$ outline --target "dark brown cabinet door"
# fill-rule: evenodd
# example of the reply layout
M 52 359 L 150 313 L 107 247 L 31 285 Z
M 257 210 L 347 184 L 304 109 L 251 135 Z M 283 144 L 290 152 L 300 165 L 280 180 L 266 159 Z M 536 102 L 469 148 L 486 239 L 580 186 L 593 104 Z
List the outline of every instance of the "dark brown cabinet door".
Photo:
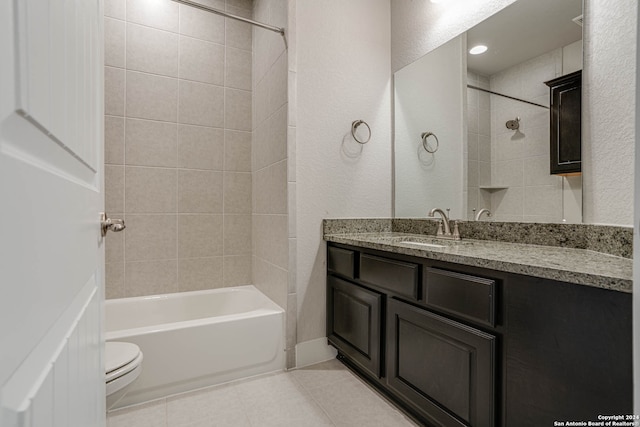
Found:
M 437 426 L 465 426 L 494 427 L 495 421 L 495 337 L 475 329 L 394 299 L 389 299 L 387 310 L 387 384 L 391 391 L 409 404 L 428 421 Z
M 382 295 L 333 276 L 328 276 L 327 301 L 327 333 L 329 341 L 340 351 L 346 355 L 363 369 L 378 377 L 381 377 L 381 338 L 382 320 L 381 316 L 382 304 Z
M 546 82 L 550 88 L 551 106 L 550 121 L 551 125 L 550 140 L 550 164 L 551 174 L 567 174 L 581 172 L 581 70 Z
M 633 414 L 631 295 L 615 291 L 531 278 L 522 278 L 517 282 L 513 282 L 507 291 L 507 307 L 508 329 L 505 337 L 506 355 L 506 426 L 533 427 L 553 425 L 554 421 L 598 421 L 598 416 L 606 414 Z

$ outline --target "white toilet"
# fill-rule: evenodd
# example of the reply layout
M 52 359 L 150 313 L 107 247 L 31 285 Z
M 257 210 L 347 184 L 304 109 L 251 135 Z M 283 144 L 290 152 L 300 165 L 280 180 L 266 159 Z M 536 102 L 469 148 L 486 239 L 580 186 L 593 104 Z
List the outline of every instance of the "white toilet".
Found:
M 140 375 L 143 355 L 139 347 L 135 344 L 124 342 L 106 342 L 105 347 L 106 396 L 107 396 L 106 408 L 108 410 L 120 400 L 125 395 L 128 390 L 127 386 L 133 382 Z

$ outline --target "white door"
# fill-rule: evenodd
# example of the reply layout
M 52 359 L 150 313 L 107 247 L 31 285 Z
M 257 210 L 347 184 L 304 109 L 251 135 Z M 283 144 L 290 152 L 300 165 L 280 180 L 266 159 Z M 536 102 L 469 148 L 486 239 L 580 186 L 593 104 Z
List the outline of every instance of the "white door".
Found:
M 103 166 L 102 0 L 0 0 L 0 423 L 1 427 L 44 426 L 84 427 L 104 425 L 104 376 L 102 356 L 103 244 L 99 227 L 99 214 L 103 206 L 102 188 Z

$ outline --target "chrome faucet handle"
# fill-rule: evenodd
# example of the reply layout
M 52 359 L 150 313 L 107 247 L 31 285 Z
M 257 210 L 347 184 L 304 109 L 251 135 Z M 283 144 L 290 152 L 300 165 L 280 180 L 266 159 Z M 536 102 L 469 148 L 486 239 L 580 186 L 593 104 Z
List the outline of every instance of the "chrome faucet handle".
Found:
M 453 225 L 453 229 L 452 238 L 455 240 L 460 240 L 461 238 L 459 230 L 459 221 L 455 221 Z
M 442 236 L 444 235 L 443 226 L 443 221 L 441 220 L 439 221 L 438 222 L 438 227 L 437 231 L 436 236 Z

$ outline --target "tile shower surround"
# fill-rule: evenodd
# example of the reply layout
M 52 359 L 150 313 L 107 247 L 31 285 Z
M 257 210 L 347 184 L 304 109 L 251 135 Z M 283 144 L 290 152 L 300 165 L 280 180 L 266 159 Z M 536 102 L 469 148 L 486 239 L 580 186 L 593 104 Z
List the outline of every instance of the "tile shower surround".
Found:
M 124 297 L 230 286 L 251 283 L 252 261 L 252 186 L 251 163 L 252 99 L 252 27 L 167 0 L 156 1 L 152 11 L 144 0 L 109 0 L 105 6 L 105 209 L 113 217 L 124 217 L 128 227 L 125 232 L 108 235 L 106 247 L 106 298 Z M 252 17 L 252 2 L 236 0 L 206 2 L 235 14 Z

